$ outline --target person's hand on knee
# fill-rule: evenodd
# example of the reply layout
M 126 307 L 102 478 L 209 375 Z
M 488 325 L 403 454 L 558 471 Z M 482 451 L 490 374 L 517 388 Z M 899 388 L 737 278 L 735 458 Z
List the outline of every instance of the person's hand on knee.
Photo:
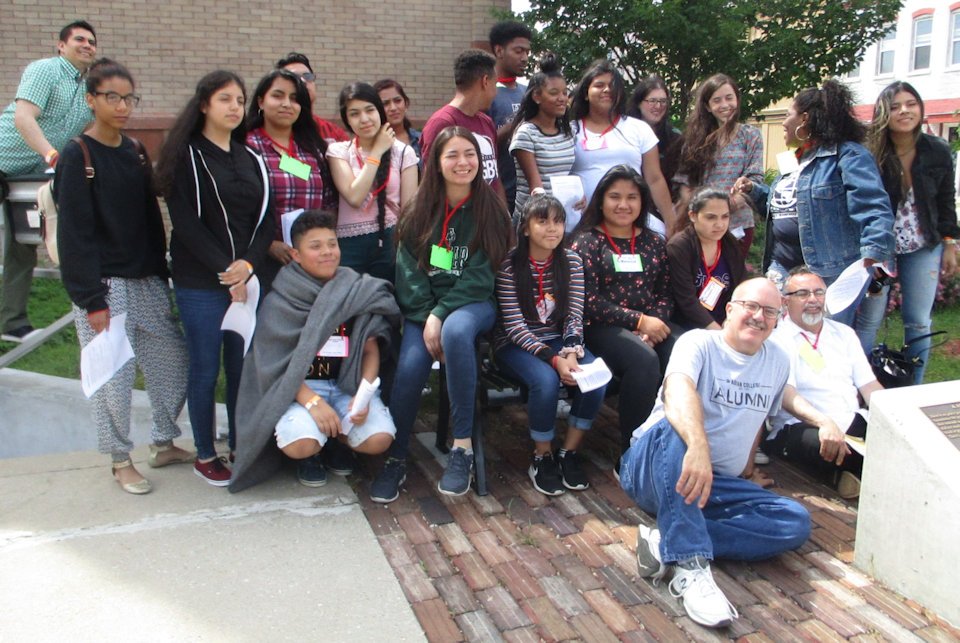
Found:
M 325 400 L 321 399 L 309 411 L 311 416 L 317 424 L 319 430 L 325 435 L 330 438 L 335 438 L 340 434 L 341 430 L 340 420 L 337 414 L 334 410 Z

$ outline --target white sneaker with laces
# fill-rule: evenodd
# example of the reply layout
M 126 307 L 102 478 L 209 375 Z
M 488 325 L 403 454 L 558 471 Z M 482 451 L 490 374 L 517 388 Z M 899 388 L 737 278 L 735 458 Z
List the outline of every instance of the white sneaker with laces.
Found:
M 660 533 L 658 529 L 648 527 L 640 523 L 638 530 L 638 536 L 636 553 L 639 577 L 650 578 L 655 587 L 659 582 L 663 578 L 668 570 L 668 566 L 662 562 L 660 552 Z
M 714 579 L 708 562 L 700 556 L 677 564 L 673 578 L 669 585 L 670 595 L 682 600 L 683 607 L 692 620 L 707 627 L 725 627 L 740 615 L 717 585 Z

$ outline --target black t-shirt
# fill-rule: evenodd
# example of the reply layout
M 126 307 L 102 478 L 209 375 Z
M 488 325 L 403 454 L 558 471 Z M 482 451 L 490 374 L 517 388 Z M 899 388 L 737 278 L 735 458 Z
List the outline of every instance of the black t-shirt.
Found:
M 773 187 L 770 197 L 770 210 L 772 221 L 774 243 L 772 259 L 788 270 L 804 263 L 800 241 L 798 220 L 796 184 L 800 174 L 799 170 L 781 177 Z

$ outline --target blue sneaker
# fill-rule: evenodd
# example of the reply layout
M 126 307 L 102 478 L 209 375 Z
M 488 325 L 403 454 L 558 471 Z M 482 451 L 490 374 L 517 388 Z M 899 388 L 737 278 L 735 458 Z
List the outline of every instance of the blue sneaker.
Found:
M 463 448 L 455 447 L 449 453 L 449 460 L 445 471 L 438 484 L 438 490 L 445 495 L 459 496 L 466 494 L 469 490 L 472 477 L 473 461 L 473 455 L 472 451 L 468 453 Z
M 392 502 L 399 497 L 399 488 L 406 479 L 406 464 L 404 460 L 388 457 L 382 470 L 370 486 L 370 497 L 372 501 L 384 504 Z
M 310 487 L 319 487 L 324 486 L 327 482 L 327 474 L 324 466 L 321 461 L 319 453 L 308 458 L 297 461 L 297 476 L 300 483 L 305 486 Z
M 321 452 L 322 461 L 327 471 L 336 475 L 343 476 L 348 476 L 352 474 L 354 470 L 355 460 L 354 452 L 346 445 L 335 439 L 329 439 Z

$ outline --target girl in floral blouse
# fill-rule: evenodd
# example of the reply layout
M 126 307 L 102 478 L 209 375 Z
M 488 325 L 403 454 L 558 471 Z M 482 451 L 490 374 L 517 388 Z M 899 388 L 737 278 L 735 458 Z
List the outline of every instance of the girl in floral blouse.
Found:
M 571 246 L 583 258 L 585 279 L 586 344 L 595 355 L 602 357 L 613 373 L 620 378 L 619 409 L 622 451 L 628 449 L 631 432 L 646 419 L 653 407 L 657 390 L 674 342 L 673 329 L 669 323 L 673 308 L 665 243 L 659 235 L 647 229 L 644 223 L 650 198 L 645 181 L 633 168 L 620 164 L 608 171 L 601 179 L 574 235 Z

